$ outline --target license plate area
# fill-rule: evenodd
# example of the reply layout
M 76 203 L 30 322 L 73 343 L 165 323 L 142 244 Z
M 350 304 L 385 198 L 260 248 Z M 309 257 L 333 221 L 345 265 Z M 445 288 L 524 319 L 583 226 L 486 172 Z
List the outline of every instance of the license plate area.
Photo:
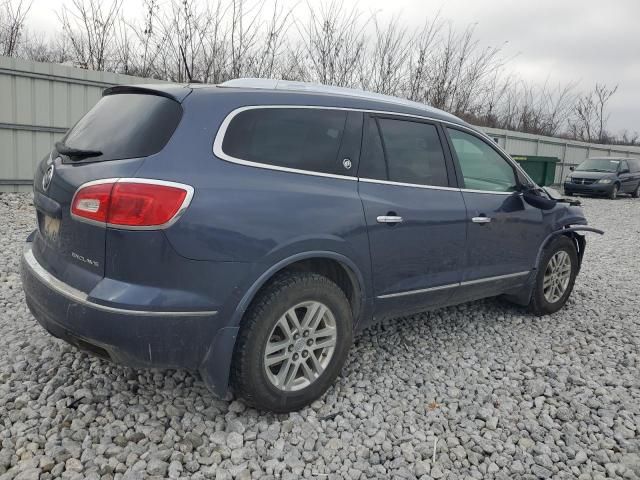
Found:
M 50 216 L 41 212 L 38 212 L 38 217 L 39 229 L 42 236 L 48 244 L 53 245 L 58 245 L 59 241 L 59 237 L 61 220 Z

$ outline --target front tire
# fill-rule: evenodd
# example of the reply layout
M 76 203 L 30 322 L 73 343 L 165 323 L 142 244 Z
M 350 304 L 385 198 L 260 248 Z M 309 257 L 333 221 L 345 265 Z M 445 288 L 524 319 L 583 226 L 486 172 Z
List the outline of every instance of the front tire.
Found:
M 545 315 L 555 313 L 563 307 L 571 294 L 579 268 L 577 252 L 574 242 L 566 236 L 558 234 L 543 251 L 538 269 L 533 292 L 529 305 L 529 310 L 536 315 Z
M 231 375 L 232 386 L 237 395 L 256 408 L 282 413 L 298 410 L 322 396 L 337 377 L 346 359 L 352 340 L 352 329 L 353 321 L 350 305 L 343 291 L 327 277 L 313 273 L 286 273 L 275 278 L 258 296 L 245 315 L 235 349 Z
M 617 198 L 619 191 L 619 186 L 616 182 L 613 187 L 610 193 L 609 194 L 609 198 L 613 200 L 614 200 Z

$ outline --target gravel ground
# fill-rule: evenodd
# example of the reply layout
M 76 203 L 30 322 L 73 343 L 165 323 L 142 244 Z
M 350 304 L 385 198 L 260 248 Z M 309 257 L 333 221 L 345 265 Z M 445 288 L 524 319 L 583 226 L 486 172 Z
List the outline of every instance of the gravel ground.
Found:
M 494 299 L 389 321 L 358 336 L 342 376 L 323 399 L 295 415 L 272 415 L 245 408 L 242 402 L 215 400 L 199 380 L 179 370 L 136 371 L 87 356 L 44 332 L 28 312 L 20 286 L 18 261 L 23 241 L 35 223 L 27 195 L 0 194 L 0 245 L 4 251 L 0 261 L 0 479 L 99 478 L 348 478 L 617 478 L 640 479 L 640 269 L 640 200 L 625 198 L 615 201 L 588 199 L 583 201 L 591 223 L 608 231 L 605 237 L 591 236 L 582 273 L 567 307 L 553 316 L 536 318 Z

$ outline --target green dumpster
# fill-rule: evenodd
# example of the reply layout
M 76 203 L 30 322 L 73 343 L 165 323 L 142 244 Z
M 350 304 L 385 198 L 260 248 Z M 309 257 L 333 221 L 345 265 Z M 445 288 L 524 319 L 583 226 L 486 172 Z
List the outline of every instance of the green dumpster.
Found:
M 512 158 L 519 163 L 531 178 L 540 186 L 547 186 L 555 183 L 555 177 L 556 165 L 560 160 L 556 157 L 521 155 L 511 155 Z

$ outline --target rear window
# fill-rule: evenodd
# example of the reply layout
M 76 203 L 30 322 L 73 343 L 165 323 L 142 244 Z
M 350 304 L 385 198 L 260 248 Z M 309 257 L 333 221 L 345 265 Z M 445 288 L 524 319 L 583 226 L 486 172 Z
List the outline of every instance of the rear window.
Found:
M 168 98 L 149 94 L 117 94 L 103 97 L 68 133 L 62 142 L 68 147 L 84 150 L 96 150 L 102 152 L 102 155 L 90 158 L 84 161 L 99 161 L 141 157 L 145 157 L 159 152 L 167 143 L 173 134 L 182 116 L 182 108 L 179 103 Z
M 243 111 L 234 117 L 228 127 L 221 147 L 225 154 L 237 159 L 275 166 L 324 173 L 343 173 L 339 168 L 338 155 L 345 127 L 347 112 L 338 110 L 293 108 L 262 108 Z

